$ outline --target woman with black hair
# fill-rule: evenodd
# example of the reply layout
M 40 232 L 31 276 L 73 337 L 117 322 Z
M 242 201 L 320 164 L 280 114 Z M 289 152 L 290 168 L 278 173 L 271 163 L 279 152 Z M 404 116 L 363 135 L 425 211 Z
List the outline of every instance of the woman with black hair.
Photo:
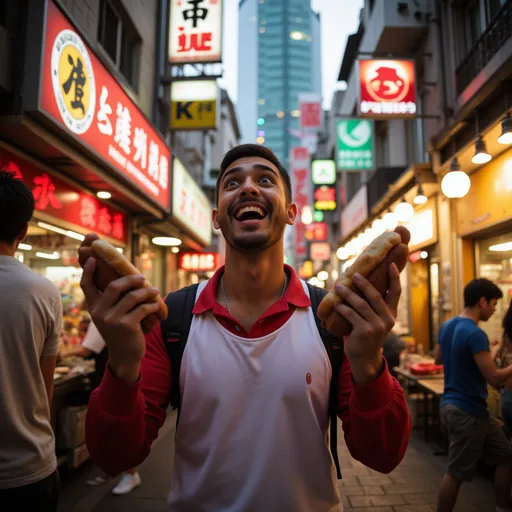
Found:
M 503 337 L 500 350 L 499 351 L 496 358 L 496 362 L 499 368 L 505 367 L 512 363 L 512 300 L 503 320 Z M 509 378 L 504 384 L 500 392 L 500 402 L 502 418 L 504 422 L 506 435 L 510 438 L 512 437 L 512 378 Z

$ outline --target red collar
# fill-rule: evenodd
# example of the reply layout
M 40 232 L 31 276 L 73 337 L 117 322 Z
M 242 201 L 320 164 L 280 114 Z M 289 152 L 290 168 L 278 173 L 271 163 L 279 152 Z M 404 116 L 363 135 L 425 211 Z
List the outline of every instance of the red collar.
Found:
M 304 290 L 303 286 L 294 269 L 290 266 L 285 264 L 284 268 L 289 278 L 289 283 L 282 298 L 278 300 L 299 307 L 307 307 L 311 306 L 311 302 L 308 296 Z M 217 288 L 224 271 L 224 266 L 221 266 L 216 272 L 212 278 L 208 282 L 198 299 L 193 309 L 193 314 L 201 314 L 209 310 L 213 310 L 217 304 L 216 296 Z

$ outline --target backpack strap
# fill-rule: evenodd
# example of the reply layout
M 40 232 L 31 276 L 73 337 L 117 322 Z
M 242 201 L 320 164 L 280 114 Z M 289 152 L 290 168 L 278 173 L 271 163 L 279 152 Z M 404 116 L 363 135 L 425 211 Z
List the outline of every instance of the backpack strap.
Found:
M 171 363 L 171 392 L 170 403 L 173 409 L 178 409 L 176 425 L 177 426 L 179 419 L 181 405 L 180 394 L 180 371 L 182 358 L 187 341 L 193 316 L 192 312 L 195 302 L 198 284 L 195 284 L 171 293 L 167 295 L 165 300 L 168 310 L 168 315 L 166 319 L 161 322 L 161 326 L 162 338 Z
M 344 356 L 343 348 L 340 339 L 332 334 L 322 325 L 320 320 L 317 315 L 318 306 L 328 291 L 314 286 L 307 282 L 313 313 L 317 327 L 329 357 L 332 369 L 332 376 L 330 388 L 329 403 L 330 431 L 330 449 L 335 465 L 338 479 L 342 478 L 337 448 L 338 407 L 338 396 L 340 372 Z

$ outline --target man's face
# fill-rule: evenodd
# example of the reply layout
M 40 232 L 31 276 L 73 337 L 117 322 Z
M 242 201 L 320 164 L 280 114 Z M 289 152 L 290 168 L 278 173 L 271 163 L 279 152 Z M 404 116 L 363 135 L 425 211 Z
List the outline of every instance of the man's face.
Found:
M 296 205 L 287 202 L 284 181 L 275 165 L 261 157 L 246 157 L 237 160 L 230 165 L 223 174 L 219 186 L 218 208 L 214 210 L 213 219 L 215 228 L 221 230 L 228 244 L 235 249 L 245 252 L 256 252 L 264 250 L 278 242 L 282 238 L 286 224 L 293 225 L 297 212 Z
M 497 299 L 492 299 L 488 301 L 483 297 L 480 302 L 480 319 L 483 321 L 488 321 L 492 317 L 496 310 L 497 306 Z

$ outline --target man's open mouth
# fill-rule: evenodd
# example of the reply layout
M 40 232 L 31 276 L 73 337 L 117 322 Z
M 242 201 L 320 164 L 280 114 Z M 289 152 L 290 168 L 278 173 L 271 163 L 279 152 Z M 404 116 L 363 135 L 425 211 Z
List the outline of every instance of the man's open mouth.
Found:
M 267 211 L 263 207 L 254 205 L 241 206 L 236 209 L 234 217 L 237 221 L 242 222 L 250 220 L 260 220 L 264 218 L 268 215 Z

